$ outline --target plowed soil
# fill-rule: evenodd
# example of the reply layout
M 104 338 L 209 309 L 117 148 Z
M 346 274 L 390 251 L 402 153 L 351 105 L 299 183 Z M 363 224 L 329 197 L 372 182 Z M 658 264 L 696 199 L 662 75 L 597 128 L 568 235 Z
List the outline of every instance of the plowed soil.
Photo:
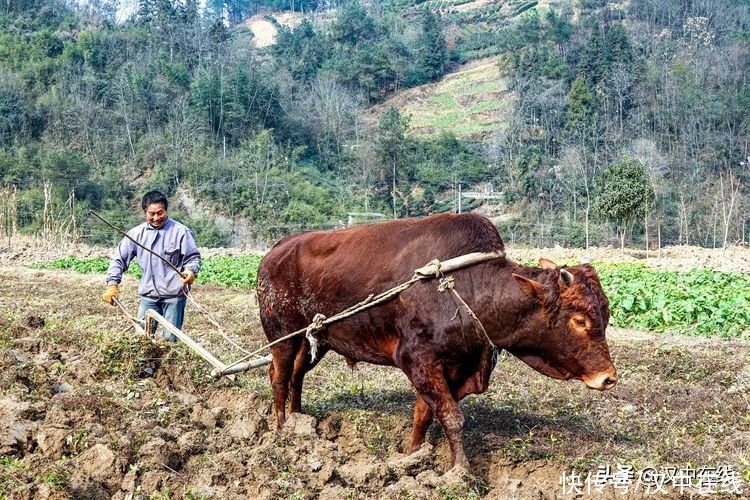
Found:
M 352 371 L 340 357 L 330 353 L 307 378 L 303 400 L 304 415 L 293 414 L 282 433 L 275 432 L 266 368 L 215 381 L 208 376 L 209 367 L 180 344 L 166 345 L 136 336 L 120 312 L 100 301 L 103 277 L 25 268 L 29 256 L 7 256 L 0 268 L 0 498 L 529 498 L 588 498 L 585 483 L 579 495 L 569 484 L 570 474 L 593 474 L 605 467 L 635 470 L 635 480 L 591 489 L 591 498 L 686 498 L 699 494 L 697 483 L 679 490 L 676 482 L 663 484 L 657 494 L 636 482 L 641 470 L 723 468 L 724 485 L 713 484 L 720 497 L 734 497 L 744 482 L 727 482 L 727 470 L 750 478 L 749 343 L 656 335 L 612 328 L 608 333 L 612 355 L 619 372 L 619 384 L 609 392 L 592 392 L 579 383 L 547 379 L 511 356 L 502 355 L 486 394 L 466 398 L 462 404 L 466 419 L 464 439 L 472 468 L 470 475 L 449 470 L 449 447 L 438 425 L 433 424 L 426 445 L 414 455 L 406 455 L 414 393 L 404 375 L 397 370 L 362 364 Z M 263 344 L 254 297 L 249 290 L 197 285 L 192 294 L 224 326 L 227 335 L 249 349 Z M 205 343 L 225 361 L 239 357 L 199 312 L 188 307 L 185 331 Z M 561 261 L 578 256 L 553 249 L 509 252 L 518 260 L 545 256 Z M 121 296 L 131 311 L 137 306 L 136 281 L 126 277 Z M 714 264 L 712 253 L 685 257 L 684 265 Z M 747 272 L 747 258 L 733 254 L 730 270 Z M 622 260 L 614 250 L 608 258 Z

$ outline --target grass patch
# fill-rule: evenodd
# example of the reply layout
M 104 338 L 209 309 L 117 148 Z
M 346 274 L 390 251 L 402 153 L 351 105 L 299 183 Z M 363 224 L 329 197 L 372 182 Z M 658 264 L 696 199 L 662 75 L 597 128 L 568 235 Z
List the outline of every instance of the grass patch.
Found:
M 262 256 L 258 255 L 247 255 L 234 257 L 209 257 L 202 259 L 202 266 L 197 283 L 202 284 L 210 284 L 246 288 L 254 288 L 257 272 Z M 75 257 L 66 257 L 47 263 L 35 264 L 32 268 L 39 269 L 71 270 L 83 274 L 103 274 L 107 272 L 108 266 L 108 259 L 101 258 L 85 259 L 79 259 Z M 127 274 L 139 278 L 143 275 L 137 262 L 133 261 L 128 270 Z
M 505 88 L 497 63 L 493 61 L 448 76 L 438 83 L 432 84 L 426 91 L 429 95 L 420 99 L 411 99 L 405 103 L 402 112 L 412 116 L 411 124 L 413 129 L 425 134 L 437 134 L 450 131 L 460 137 L 472 136 L 504 128 L 505 124 L 499 113 L 505 105 Z M 498 109 L 498 116 L 478 122 L 474 114 Z
M 67 488 L 70 474 L 65 468 L 59 465 L 55 465 L 44 474 L 40 479 L 42 483 L 57 489 L 62 489 Z

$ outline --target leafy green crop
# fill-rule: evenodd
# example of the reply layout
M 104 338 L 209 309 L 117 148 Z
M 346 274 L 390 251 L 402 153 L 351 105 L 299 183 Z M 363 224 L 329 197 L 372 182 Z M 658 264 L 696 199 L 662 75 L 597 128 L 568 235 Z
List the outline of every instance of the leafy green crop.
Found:
M 199 283 L 206 284 L 213 284 L 249 288 L 254 288 L 258 267 L 262 258 L 260 255 L 245 255 L 247 256 L 225 257 L 211 257 L 203 259 L 203 263 L 198 280 Z
M 610 301 L 612 325 L 660 332 L 665 331 L 711 336 L 750 338 L 750 275 L 723 273 L 705 269 L 680 272 L 647 267 L 642 264 L 632 263 L 610 264 L 598 263 L 596 267 L 605 291 Z M 209 257 L 203 259 L 203 265 L 197 283 L 247 288 L 254 288 L 259 263 L 262 257 L 257 255 L 230 257 Z M 40 269 L 67 269 L 82 273 L 105 273 L 107 269 L 107 259 L 79 259 L 70 257 L 35 266 Z M 140 278 L 140 270 L 134 261 L 129 270 L 130 274 Z
M 238 287 L 251 288 L 255 287 L 255 280 L 259 264 L 262 257 L 259 254 L 233 257 L 210 257 L 202 259 L 202 266 L 198 280 L 198 284 L 213 284 Z M 48 263 L 34 265 L 38 269 L 53 269 L 72 270 L 79 273 L 86 274 L 98 273 L 103 274 L 107 272 L 108 266 L 108 260 L 103 258 L 81 259 L 74 257 L 67 257 Z M 142 274 L 137 262 L 133 261 L 128 270 L 128 274 L 140 278 Z
M 37 269 L 52 269 L 71 270 L 83 274 L 91 274 L 96 273 L 105 274 L 108 269 L 108 260 L 103 258 L 79 259 L 75 257 L 66 257 L 47 263 L 32 266 Z M 140 268 L 135 260 L 134 260 L 129 267 L 127 274 L 140 278 L 142 274 Z
M 600 264 L 596 265 L 604 289 L 610 301 L 612 325 L 656 331 L 671 331 L 702 335 L 715 335 L 727 338 L 735 337 L 750 338 L 750 275 L 724 273 L 705 269 L 680 272 L 646 267 L 642 264 Z

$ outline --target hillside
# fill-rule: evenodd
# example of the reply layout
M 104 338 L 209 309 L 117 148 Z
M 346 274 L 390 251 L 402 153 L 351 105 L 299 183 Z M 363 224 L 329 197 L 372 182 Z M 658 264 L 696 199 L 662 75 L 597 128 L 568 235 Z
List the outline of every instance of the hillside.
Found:
M 396 218 L 420 216 L 456 209 L 457 190 L 491 184 L 501 190 L 495 204 L 507 221 L 503 228 L 516 240 L 572 245 L 605 244 L 618 237 L 635 245 L 695 244 L 714 247 L 750 241 L 747 188 L 750 179 L 747 69 L 750 65 L 750 7 L 746 2 L 612 1 L 398 0 L 346 3 L 328 11 L 310 0 L 294 2 L 222 0 L 201 11 L 194 2 L 144 2 L 128 22 L 110 22 L 103 6 L 35 1 L 9 4 L 0 20 L 0 242 L 17 235 L 39 236 L 48 241 L 81 240 L 94 244 L 112 241 L 112 234 L 86 222 L 86 210 L 95 209 L 124 227 L 138 221 L 138 197 L 156 187 L 176 201 L 174 215 L 191 226 L 202 246 L 271 244 L 286 234 L 334 226 L 351 212 L 380 212 Z M 179 200 L 189 197 L 204 211 L 181 210 Z
M 512 93 L 507 89 L 508 79 L 501 74 L 496 56 L 465 64 L 435 83 L 427 84 L 398 92 L 382 103 L 367 109 L 365 116 L 366 121 L 375 123 L 383 111 L 391 107 L 396 107 L 402 115 L 410 117 L 408 133 L 419 135 L 432 135 L 449 132 L 460 138 L 475 141 L 484 141 L 494 132 L 507 127 L 507 114 L 512 107 Z

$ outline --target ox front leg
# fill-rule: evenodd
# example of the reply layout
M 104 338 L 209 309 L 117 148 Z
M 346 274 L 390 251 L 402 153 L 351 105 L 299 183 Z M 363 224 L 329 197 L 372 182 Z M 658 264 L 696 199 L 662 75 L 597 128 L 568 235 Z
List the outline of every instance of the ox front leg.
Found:
M 289 386 L 289 404 L 288 409 L 290 413 L 301 413 L 302 409 L 301 401 L 303 384 L 305 375 L 310 368 L 309 359 L 309 343 L 303 342 L 298 351 L 294 361 L 294 366 Z
M 449 396 L 442 407 L 436 411 L 438 419 L 449 441 L 453 458 L 452 463 L 454 468 L 458 467 L 468 471 L 470 467 L 463 446 L 463 434 L 464 416 L 457 403 Z
M 433 411 L 425 400 L 418 393 L 415 406 L 414 413 L 412 439 L 411 447 L 409 451 L 410 454 L 419 450 L 424 442 L 427 431 L 433 419 Z

